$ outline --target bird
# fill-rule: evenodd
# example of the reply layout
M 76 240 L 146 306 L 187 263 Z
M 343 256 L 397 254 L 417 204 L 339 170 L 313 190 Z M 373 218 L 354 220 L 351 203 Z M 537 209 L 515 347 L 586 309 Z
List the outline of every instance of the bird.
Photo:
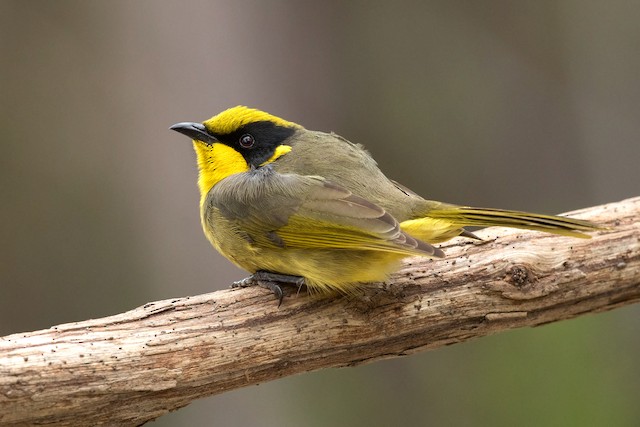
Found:
M 180 122 L 169 128 L 191 138 L 197 161 L 201 224 L 205 235 L 215 249 L 237 266 L 252 274 L 233 285 L 239 287 L 258 285 L 270 289 L 281 304 L 283 297 L 282 284 L 305 286 L 310 293 L 328 294 L 333 293 L 354 294 L 367 283 L 385 281 L 392 272 L 399 269 L 403 259 L 412 256 L 443 258 L 445 253 L 435 245 L 458 236 L 479 239 L 464 227 L 502 226 L 539 231 L 580 238 L 590 237 L 587 233 L 603 228 L 589 221 L 564 217 L 500 209 L 463 206 L 426 199 L 386 176 L 366 149 L 332 132 L 315 131 L 260 110 L 239 105 L 226 110 L 202 122 Z

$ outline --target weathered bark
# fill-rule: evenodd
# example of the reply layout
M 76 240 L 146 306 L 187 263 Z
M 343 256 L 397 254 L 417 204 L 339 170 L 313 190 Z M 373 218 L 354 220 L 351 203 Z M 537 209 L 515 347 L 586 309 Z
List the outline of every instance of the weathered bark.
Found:
M 640 300 L 640 197 L 572 213 L 612 227 L 605 231 L 593 233 L 593 239 L 580 239 L 495 228 L 478 232 L 487 241 L 480 243 L 458 239 L 443 247 L 448 258 L 435 261 L 413 258 L 385 285 L 373 285 L 355 297 L 312 298 L 304 294 L 287 296 L 279 309 L 270 291 L 258 288 L 225 290 L 203 295 L 153 302 L 120 315 L 56 326 L 45 330 L 0 337 L 0 425 L 58 423 L 62 425 L 138 425 L 201 397 L 297 373 L 329 367 L 358 365 L 384 358 L 400 356 L 523 326 L 533 326 L 630 304 Z

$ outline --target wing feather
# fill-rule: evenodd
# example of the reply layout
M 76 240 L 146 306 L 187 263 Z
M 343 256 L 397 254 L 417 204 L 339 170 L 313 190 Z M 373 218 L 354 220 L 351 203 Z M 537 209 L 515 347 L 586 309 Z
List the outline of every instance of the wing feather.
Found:
M 255 245 L 286 248 L 371 250 L 411 255 L 443 256 L 442 251 L 403 232 L 395 218 L 379 206 L 353 194 L 346 189 L 319 177 L 276 173 L 269 167 L 263 167 L 242 174 L 232 175 L 216 185 L 208 196 L 207 204 L 215 208 L 253 241 Z

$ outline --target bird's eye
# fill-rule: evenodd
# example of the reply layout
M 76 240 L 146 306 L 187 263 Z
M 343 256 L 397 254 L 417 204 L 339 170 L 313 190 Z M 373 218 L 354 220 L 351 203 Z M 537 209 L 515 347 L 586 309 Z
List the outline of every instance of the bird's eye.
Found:
M 241 136 L 239 140 L 239 144 L 244 148 L 250 148 L 254 145 L 255 141 L 254 137 L 250 134 L 245 134 Z

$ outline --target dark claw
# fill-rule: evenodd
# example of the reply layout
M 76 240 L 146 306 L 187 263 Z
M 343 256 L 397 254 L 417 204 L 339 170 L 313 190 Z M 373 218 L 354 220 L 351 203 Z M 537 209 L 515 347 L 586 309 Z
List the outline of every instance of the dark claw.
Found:
M 264 281 L 266 282 L 258 282 L 264 287 L 271 290 L 278 300 L 278 309 L 281 305 L 283 300 L 284 294 L 284 293 L 280 285 L 276 282 Z

